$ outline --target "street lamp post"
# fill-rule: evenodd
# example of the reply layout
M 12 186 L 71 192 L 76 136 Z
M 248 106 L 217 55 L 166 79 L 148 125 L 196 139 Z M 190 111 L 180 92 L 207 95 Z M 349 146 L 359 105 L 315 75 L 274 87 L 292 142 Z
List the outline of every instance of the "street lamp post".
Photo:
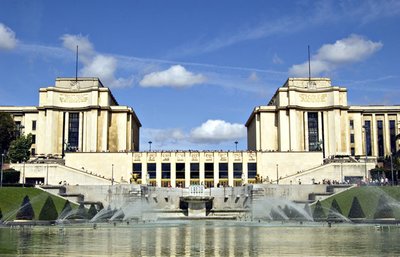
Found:
M 1 188 L 3 184 L 3 169 L 4 157 L 4 153 L 2 153 L 1 156 L 1 165 L 0 167 L 1 171 L 0 186 Z
M 235 143 L 235 149 L 237 152 L 237 149 L 238 141 L 233 142 Z
M 342 184 L 344 182 L 343 175 L 343 156 L 341 159 L 341 164 L 340 162 L 341 166 L 340 164 L 341 172 L 341 179 L 340 177 Z
M 241 181 L 242 179 L 242 187 L 245 183 L 245 174 L 242 170 Z
M 149 185 L 150 185 L 150 181 L 148 180 L 150 180 L 150 176 L 148 172 L 146 175 L 146 184 Z
M 368 173 L 367 169 L 368 155 L 367 138 L 367 128 L 364 124 L 362 127 L 364 128 L 365 140 L 365 156 L 366 154 L 365 159 L 365 182 L 368 183 Z
M 393 151 L 390 156 L 391 164 L 391 178 L 392 184 L 391 182 L 392 186 L 394 186 L 394 180 L 393 165 L 393 161 L 392 156 L 393 158 Z
M 49 171 L 49 165 L 47 162 L 46 167 L 46 185 L 48 185 L 48 181 Z
M 151 151 L 151 147 L 152 141 L 148 141 L 149 145 L 149 151 Z
M 23 162 L 23 174 L 22 183 L 22 187 L 24 187 L 25 181 L 25 162 Z
M 114 164 L 112 164 L 112 172 L 111 176 L 112 174 L 111 179 L 111 185 L 113 185 L 114 181 Z
M 277 184 L 279 184 L 279 166 L 280 165 L 276 164 L 276 170 L 277 180 Z

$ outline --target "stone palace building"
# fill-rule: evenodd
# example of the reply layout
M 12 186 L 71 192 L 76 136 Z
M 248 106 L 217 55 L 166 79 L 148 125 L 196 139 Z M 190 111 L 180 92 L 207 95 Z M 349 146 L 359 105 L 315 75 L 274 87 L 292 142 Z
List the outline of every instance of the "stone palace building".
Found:
M 12 164 L 14 168 L 23 172 L 21 179 L 26 183 L 37 183 L 54 184 L 64 181 L 70 184 L 98 184 L 129 183 L 150 184 L 162 187 L 186 187 L 192 184 L 201 184 L 211 187 L 219 185 L 237 186 L 246 183 L 312 183 L 328 179 L 340 181 L 354 181 L 368 178 L 370 169 L 375 167 L 379 158 L 389 155 L 400 148 L 396 136 L 400 130 L 400 106 L 349 106 L 347 100 L 347 88 L 332 85 L 329 78 L 290 78 L 278 89 L 266 106 L 255 107 L 246 123 L 248 151 L 139 151 L 139 133 L 141 124 L 132 107 L 118 105 L 109 88 L 105 87 L 98 78 L 57 78 L 54 86 L 39 89 L 39 105 L 35 107 L 0 106 L 0 112 L 10 113 L 22 133 L 33 135 L 32 158 L 27 164 Z

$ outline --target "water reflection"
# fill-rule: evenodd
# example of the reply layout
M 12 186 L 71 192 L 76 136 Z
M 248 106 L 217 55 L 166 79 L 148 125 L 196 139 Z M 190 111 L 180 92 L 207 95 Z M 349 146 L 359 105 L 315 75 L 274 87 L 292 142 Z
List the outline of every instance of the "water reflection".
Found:
M 318 224 L 292 225 L 276 223 L 255 223 L 194 221 L 188 222 L 137 224 L 120 223 L 116 226 L 99 223 L 96 230 L 91 224 L 60 227 L 9 228 L 9 227 L 0 228 L 0 255 L 36 255 L 40 256 L 53 255 L 66 255 L 75 256 L 90 255 L 109 256 L 113 255 L 132 256 L 279 256 L 340 256 L 347 255 L 354 256 L 371 255 L 380 256 L 385 253 L 392 256 L 400 256 L 400 247 L 397 239 L 400 235 L 400 228 L 395 226 L 378 231 L 372 226 L 335 225 L 331 228 Z

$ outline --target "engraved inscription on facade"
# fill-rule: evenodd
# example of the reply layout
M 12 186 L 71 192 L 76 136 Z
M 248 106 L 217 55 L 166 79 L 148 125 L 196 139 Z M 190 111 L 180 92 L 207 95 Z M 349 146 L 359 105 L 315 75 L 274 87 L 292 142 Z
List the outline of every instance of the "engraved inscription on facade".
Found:
M 184 153 L 177 153 L 176 156 L 177 161 L 179 161 L 180 162 L 185 161 L 185 157 Z
M 322 103 L 327 101 L 327 94 L 300 94 L 299 96 L 301 100 L 301 102 L 316 103 Z
M 242 157 L 240 153 L 234 153 L 234 161 L 242 161 Z
M 199 153 L 191 153 L 191 160 L 195 162 L 199 161 Z
M 221 163 L 222 162 L 226 162 L 228 160 L 227 156 L 228 158 L 227 153 L 220 153 L 219 155 Z
M 162 153 L 162 161 L 169 161 L 171 156 L 171 153 Z
M 255 161 L 256 159 L 256 154 L 251 152 L 251 153 L 248 154 L 248 159 L 251 161 Z
M 205 161 L 212 162 L 213 160 L 213 154 L 211 153 L 205 153 Z
M 59 97 L 60 102 L 63 103 L 84 103 L 88 101 L 88 94 L 60 94 Z
M 134 156 L 134 161 L 141 161 L 141 153 L 135 153 Z
M 156 153 L 148 153 L 148 161 L 150 162 L 154 162 L 156 158 Z

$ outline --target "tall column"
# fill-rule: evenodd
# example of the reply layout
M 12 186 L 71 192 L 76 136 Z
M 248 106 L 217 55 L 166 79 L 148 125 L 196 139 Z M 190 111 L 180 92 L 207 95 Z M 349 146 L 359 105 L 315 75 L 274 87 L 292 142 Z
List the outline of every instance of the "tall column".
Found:
M 390 143 L 390 129 L 388 115 L 386 112 L 384 115 L 383 129 L 384 133 L 383 132 L 384 140 L 384 156 L 389 155 L 391 154 Z
M 308 128 L 308 112 L 305 111 L 304 114 L 304 151 L 309 151 L 309 145 Z
M 84 135 L 83 118 L 84 114 L 83 112 L 79 112 L 79 125 L 78 132 L 79 130 L 78 135 L 78 149 L 79 151 L 83 151 L 83 143 Z
M 87 120 L 90 120 L 90 126 L 87 127 L 88 130 L 90 127 L 90 136 L 91 134 L 90 141 L 90 145 L 89 143 L 90 148 L 89 151 L 93 151 L 96 152 L 97 150 L 97 124 L 98 114 L 98 110 L 90 110 L 92 111 L 88 112 L 88 116 L 90 113 L 90 118 Z
M 159 187 L 161 187 L 162 174 L 162 170 L 161 153 L 157 151 L 155 159 L 156 163 L 156 185 Z
M 289 146 L 289 150 L 291 151 L 295 151 L 300 150 L 298 146 L 298 139 L 297 134 L 298 130 L 297 127 L 296 110 L 294 109 L 290 109 L 289 112 L 289 141 L 290 139 Z
M 233 180 L 233 163 L 234 157 L 232 152 L 229 152 L 228 155 L 228 184 L 229 186 L 233 186 L 234 185 Z
M 171 183 L 171 187 L 176 187 L 176 156 L 171 156 Z
M 371 125 L 371 132 L 372 150 L 372 156 L 378 156 L 378 151 L 377 134 L 377 128 L 376 115 L 374 114 L 372 114 Z
M 54 113 L 53 110 L 46 110 L 46 130 L 45 134 L 46 138 L 46 141 L 49 142 L 45 147 L 45 154 L 48 154 L 53 153 L 53 145 L 55 141 L 54 138 L 55 137 L 54 132 L 54 127 L 53 118 L 54 120 L 53 113 Z
M 204 161 L 204 152 L 200 152 L 202 153 L 199 153 L 199 179 L 200 185 L 205 185 L 205 178 Z
M 190 184 L 190 176 L 191 172 L 190 167 L 190 162 L 191 158 L 190 153 L 188 156 L 188 153 L 185 153 L 185 187 L 188 187 Z
M 219 157 L 217 153 L 215 151 L 213 154 L 214 155 L 213 159 L 214 161 L 214 187 L 216 187 L 219 182 Z
M 279 146 L 279 151 L 285 151 L 289 150 L 289 136 L 290 138 L 289 131 L 289 124 L 288 118 L 286 114 L 286 110 L 280 110 L 279 113 L 279 120 L 278 124 L 279 130 L 278 128 Z

